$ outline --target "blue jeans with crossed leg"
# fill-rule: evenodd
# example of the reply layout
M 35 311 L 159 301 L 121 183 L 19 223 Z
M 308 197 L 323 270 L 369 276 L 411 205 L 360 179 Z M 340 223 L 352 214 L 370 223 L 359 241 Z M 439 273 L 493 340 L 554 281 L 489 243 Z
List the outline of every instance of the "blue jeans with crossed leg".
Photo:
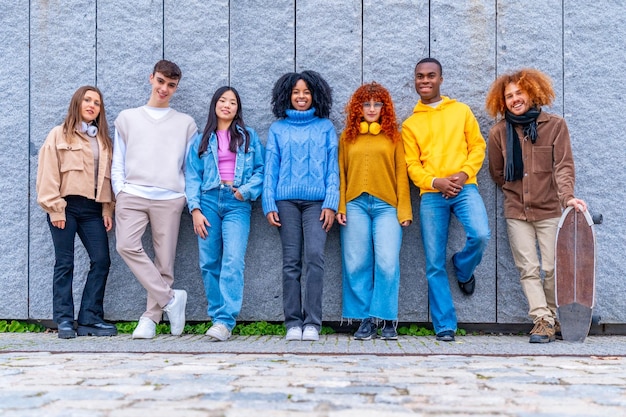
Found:
M 458 281 L 467 282 L 472 276 L 476 267 L 480 263 L 490 235 L 486 210 L 478 189 L 473 183 L 464 186 L 460 193 L 455 197 L 446 199 L 441 193 L 425 193 L 421 196 L 420 215 L 421 231 L 426 260 L 426 275 L 428 283 L 429 305 L 434 328 L 436 333 L 448 330 L 457 331 L 457 319 L 446 269 L 446 252 L 450 219 L 451 214 L 455 215 L 464 228 L 467 238 L 464 248 L 453 256 L 452 260 Z

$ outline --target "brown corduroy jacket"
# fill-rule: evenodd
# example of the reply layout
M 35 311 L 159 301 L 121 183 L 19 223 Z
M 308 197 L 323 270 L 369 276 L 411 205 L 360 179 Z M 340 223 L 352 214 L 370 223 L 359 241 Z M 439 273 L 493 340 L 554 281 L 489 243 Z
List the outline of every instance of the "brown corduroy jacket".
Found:
M 489 170 L 492 178 L 502 189 L 505 198 L 504 205 L 505 218 L 529 221 L 535 221 L 559 217 L 568 200 L 574 198 L 575 170 L 568 128 L 564 119 L 556 115 L 542 111 L 537 120 L 538 137 L 534 145 L 524 134 L 520 125 L 516 127 L 521 144 L 524 167 L 523 179 L 505 183 L 504 174 L 506 155 L 506 120 L 501 120 L 489 132 L 488 146 Z

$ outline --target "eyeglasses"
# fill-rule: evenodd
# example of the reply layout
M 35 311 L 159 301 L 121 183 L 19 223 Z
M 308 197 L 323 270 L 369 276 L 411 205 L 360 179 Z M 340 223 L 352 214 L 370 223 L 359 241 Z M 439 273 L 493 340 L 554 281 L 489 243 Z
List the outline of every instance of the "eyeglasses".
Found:
M 379 109 L 383 107 L 383 103 L 381 102 L 373 102 L 375 103 L 367 102 L 363 102 L 362 105 L 364 109 L 367 109 L 373 106 L 374 108 Z

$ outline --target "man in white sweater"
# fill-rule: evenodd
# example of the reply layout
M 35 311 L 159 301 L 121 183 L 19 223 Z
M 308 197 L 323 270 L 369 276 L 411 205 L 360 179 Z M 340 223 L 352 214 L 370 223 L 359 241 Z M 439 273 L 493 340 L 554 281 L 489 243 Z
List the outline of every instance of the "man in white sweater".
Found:
M 174 265 L 181 213 L 186 202 L 184 191 L 184 161 L 189 144 L 198 131 L 194 119 L 169 107 L 169 101 L 176 90 L 182 74 L 180 68 L 173 62 L 162 60 L 157 62 L 150 77 L 151 93 L 148 103 L 144 106 L 122 111 L 115 121 L 115 131 L 114 150 L 111 175 L 113 190 L 116 196 L 116 249 L 135 276 L 147 292 L 147 307 L 132 335 L 133 339 L 152 339 L 156 333 L 156 323 L 161 322 L 163 310 L 168 313 L 172 335 L 181 335 L 185 324 L 186 291 L 172 289 Z M 153 262 L 145 253 L 141 239 L 150 222 L 155 257 Z

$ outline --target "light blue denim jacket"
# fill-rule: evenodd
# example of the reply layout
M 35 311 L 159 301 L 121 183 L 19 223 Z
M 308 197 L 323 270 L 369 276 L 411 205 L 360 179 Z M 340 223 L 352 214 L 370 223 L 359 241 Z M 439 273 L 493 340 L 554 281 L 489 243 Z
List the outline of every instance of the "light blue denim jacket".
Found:
M 202 133 L 198 133 L 194 139 L 186 159 L 185 176 L 185 190 L 189 212 L 200 207 L 200 200 L 203 193 L 219 187 L 221 180 L 218 167 L 218 142 L 216 133 L 211 134 L 206 152 L 199 156 L 198 151 L 202 138 Z M 253 129 L 246 127 L 250 140 L 248 153 L 245 153 L 245 144 L 241 145 L 237 150 L 233 187 L 237 188 L 246 201 L 255 201 L 260 195 L 263 188 L 264 162 L 264 149 L 257 134 Z

